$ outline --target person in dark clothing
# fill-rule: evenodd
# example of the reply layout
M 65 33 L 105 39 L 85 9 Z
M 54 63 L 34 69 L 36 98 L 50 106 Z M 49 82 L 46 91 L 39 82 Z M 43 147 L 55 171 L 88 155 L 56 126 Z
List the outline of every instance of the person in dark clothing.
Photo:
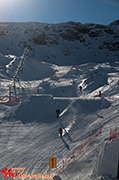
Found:
M 59 117 L 60 111 L 61 110 L 56 110 L 57 118 Z
M 82 93 L 82 86 L 78 87 L 80 88 L 80 92 Z
M 63 132 L 62 128 L 59 128 L 59 134 L 61 138 L 62 136 L 62 132 Z

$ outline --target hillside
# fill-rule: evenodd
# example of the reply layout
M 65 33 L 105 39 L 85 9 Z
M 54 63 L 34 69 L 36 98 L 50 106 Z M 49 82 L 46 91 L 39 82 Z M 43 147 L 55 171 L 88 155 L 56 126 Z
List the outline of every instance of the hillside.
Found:
M 71 22 L 55 24 L 31 23 L 0 23 L 0 52 L 5 55 L 12 54 L 18 56 L 22 54 L 24 47 L 29 47 L 30 51 L 30 55 L 31 57 L 39 59 L 39 61 L 43 61 L 60 65 L 70 65 L 80 63 L 94 62 L 113 61 L 118 60 L 119 52 L 119 20 L 116 21 L 105 26 L 98 24 L 83 24 L 79 23 Z
M 28 178 L 32 174 L 53 174 L 53 177 L 46 179 L 53 180 L 108 180 L 115 179 L 118 171 L 118 137 L 114 140 L 109 141 L 110 135 L 110 129 L 114 130 L 119 124 L 119 56 L 119 22 L 118 20 L 106 26 L 94 24 L 83 24 L 72 22 L 57 24 L 23 23 L 0 23 L 1 30 L 0 43 L 0 96 L 0 171 L 6 168 L 10 169 L 17 168 L 25 168 L 24 174 L 30 175 L 27 177 L 17 177 L 17 180 L 22 179 L 40 179 L 37 177 Z M 57 161 L 57 168 L 53 168 L 49 169 L 49 157 L 55 157 Z M 63 128 L 63 134 L 62 138 L 59 137 L 59 128 Z M 0 179 L 5 180 L 3 173 L 0 173 Z M 56 110 L 60 110 L 59 117 L 57 117 Z M 14 179 L 8 176 L 7 180 Z M 99 91 L 101 91 L 101 97 L 99 97 Z M 28 52 L 25 51 L 28 46 Z M 79 87 L 82 86 L 82 91 Z M 16 169 L 16 173 L 21 174 L 19 173 Z M 46 178 L 39 178 L 42 180 Z

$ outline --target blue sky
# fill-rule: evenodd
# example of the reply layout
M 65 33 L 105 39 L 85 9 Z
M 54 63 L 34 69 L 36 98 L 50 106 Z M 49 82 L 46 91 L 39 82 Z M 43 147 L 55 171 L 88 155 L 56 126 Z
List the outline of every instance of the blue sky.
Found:
M 119 19 L 119 0 L 0 0 L 0 21 L 3 22 L 38 22 L 53 23 L 57 23 L 69 21 L 74 21 L 84 23 L 92 23 L 107 24 L 115 20 Z

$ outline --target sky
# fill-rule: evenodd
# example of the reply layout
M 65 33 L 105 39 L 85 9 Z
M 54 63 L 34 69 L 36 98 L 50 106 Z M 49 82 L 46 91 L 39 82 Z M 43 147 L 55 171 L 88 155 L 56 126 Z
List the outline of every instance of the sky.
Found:
M 83 23 L 91 23 L 104 24 L 108 24 L 118 19 L 119 19 L 119 0 L 0 0 L 0 22 L 31 22 L 52 23 L 59 23 L 63 22 L 72 21 Z

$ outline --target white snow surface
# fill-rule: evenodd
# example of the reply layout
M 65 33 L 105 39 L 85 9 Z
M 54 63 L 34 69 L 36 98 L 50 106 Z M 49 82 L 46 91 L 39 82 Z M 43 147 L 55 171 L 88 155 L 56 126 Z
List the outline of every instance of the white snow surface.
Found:
M 119 151 L 119 148 L 114 149 L 118 143 L 118 139 L 114 141 L 109 142 L 109 138 L 110 128 L 114 129 L 119 123 L 119 59 L 106 62 L 104 57 L 102 55 L 101 63 L 99 63 L 98 59 L 90 63 L 77 62 L 77 66 L 71 66 L 76 64 L 75 58 L 70 57 L 67 64 L 65 59 L 61 59 L 60 63 L 48 62 L 40 57 L 27 57 L 23 66 L 23 71 L 20 75 L 20 81 L 16 82 L 16 88 L 13 87 L 13 81 L 11 80 L 20 61 L 20 53 L 22 54 L 21 50 L 17 49 L 17 53 L 11 54 L 5 54 L 5 48 L 2 46 L 3 50 L 0 56 L 0 127 L 0 171 L 5 168 L 11 169 L 14 168 L 25 168 L 24 174 L 53 174 L 54 178 L 48 178 L 46 179 L 61 180 L 97 180 L 114 179 L 116 175 L 111 166 L 109 168 L 105 167 L 112 162 L 114 169 L 117 169 L 118 163 L 117 159 Z M 73 162 L 67 168 L 63 169 L 63 163 L 73 154 L 74 150 L 79 148 L 91 135 L 95 134 L 100 127 L 102 127 L 102 132 L 89 146 L 86 151 Z M 4 103 L 1 98 L 9 96 L 9 85 L 12 86 L 12 96 L 18 99 L 20 103 Z M 14 26 L 11 24 L 3 23 L 4 28 L 8 27 L 14 29 L 14 34 L 20 26 L 19 36 L 23 27 L 19 25 L 19 23 Z M 57 168 L 53 168 L 49 169 L 49 157 L 55 157 L 57 161 Z M 60 126 L 63 130 L 63 137 L 59 138 L 59 130 Z M 5 179 L 2 173 L 0 173 L 0 180 L 4 180 Z M 56 111 L 58 109 L 60 110 L 60 114 L 57 118 Z M 41 51 L 45 51 L 45 47 L 41 46 Z M 99 97 L 99 91 L 102 91 L 102 97 Z M 80 92 L 79 86 L 82 86 L 82 92 Z M 25 22 L 24 27 L 30 25 Z M 112 155 L 110 161 L 108 161 L 110 154 Z M 108 172 L 111 168 L 110 177 Z M 65 26 L 62 23 L 60 27 Z M 110 52 L 110 60 L 112 56 Z M 12 179 L 8 176 L 8 180 Z M 52 27 L 55 25 L 48 25 Z

